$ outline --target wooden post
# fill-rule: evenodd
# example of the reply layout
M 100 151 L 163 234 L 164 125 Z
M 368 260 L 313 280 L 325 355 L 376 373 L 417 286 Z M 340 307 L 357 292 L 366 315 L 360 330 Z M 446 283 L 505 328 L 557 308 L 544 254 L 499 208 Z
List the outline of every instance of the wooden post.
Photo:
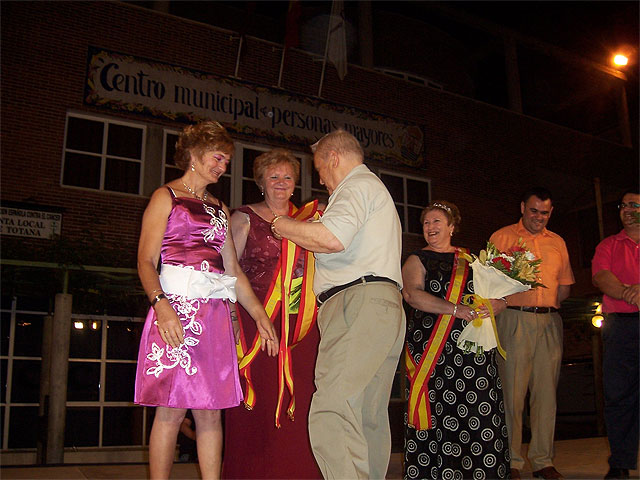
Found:
M 37 464 L 42 465 L 46 464 L 47 439 L 49 406 L 50 384 L 51 362 L 51 352 L 53 319 L 53 315 L 46 315 L 43 320 L 43 328 L 41 354 L 42 356 L 40 374 L 40 389 L 38 419 L 39 423 L 38 427 L 37 450 Z

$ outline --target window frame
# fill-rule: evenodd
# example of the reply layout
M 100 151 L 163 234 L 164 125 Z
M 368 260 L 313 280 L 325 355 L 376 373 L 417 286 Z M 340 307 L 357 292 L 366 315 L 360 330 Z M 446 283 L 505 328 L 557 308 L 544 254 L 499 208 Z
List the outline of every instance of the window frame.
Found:
M 230 208 L 236 208 L 243 205 L 243 181 L 253 181 L 253 177 L 248 177 L 243 175 L 243 168 L 244 150 L 249 149 L 264 152 L 280 147 L 244 141 L 234 141 L 235 153 L 228 170 L 225 175 L 231 175 L 231 191 Z M 294 156 L 300 160 L 300 178 L 296 188 L 300 188 L 301 198 L 304 200 L 312 195 L 311 183 L 312 165 L 312 156 L 295 149 L 287 148 L 292 152 Z
M 144 181 L 146 162 L 146 145 L 148 134 L 148 128 L 146 124 L 141 122 L 135 122 L 111 116 L 68 111 L 65 117 L 65 122 L 60 175 L 60 187 L 86 191 L 97 192 L 134 197 L 139 197 L 144 196 Z M 95 188 L 75 185 L 69 185 L 64 183 L 65 166 L 67 153 L 76 153 L 86 155 L 90 155 L 100 159 L 100 170 L 99 187 Z M 89 152 L 67 148 L 67 142 L 69 131 L 69 118 L 77 118 L 90 121 L 99 122 L 103 124 L 103 136 L 101 150 L 99 154 L 94 152 Z M 135 163 L 139 163 L 139 168 L 138 189 L 137 193 L 131 193 L 105 189 L 106 167 L 108 158 Z M 107 154 L 109 124 L 124 126 L 141 130 L 142 135 L 141 140 L 140 159 L 135 159 Z
M 401 178 L 402 180 L 403 197 L 401 202 L 394 198 L 394 205 L 402 207 L 403 215 L 403 234 L 422 236 L 422 233 L 414 232 L 409 231 L 409 207 L 418 208 L 422 209 L 431 202 L 432 194 L 432 182 L 430 178 L 398 172 L 387 169 L 380 169 L 377 171 L 377 175 L 382 181 L 382 175 L 386 175 Z M 407 180 L 412 180 L 422 182 L 428 184 L 428 197 L 426 203 L 423 205 L 417 205 L 408 202 L 408 197 Z
M 167 183 L 166 176 L 166 172 L 167 168 L 180 170 L 174 165 L 167 163 L 167 155 L 168 135 L 174 135 L 179 136 L 180 130 L 175 129 L 166 127 L 162 129 L 163 133 L 162 140 L 162 165 L 161 174 L 160 185 Z
M 107 378 L 107 366 L 115 364 L 126 364 L 133 365 L 137 364 L 137 359 L 121 359 L 109 358 L 107 350 L 109 324 L 113 322 L 131 322 L 143 325 L 146 320 L 142 317 L 129 317 L 72 313 L 69 327 L 70 331 L 75 328 L 74 323 L 81 321 L 87 324 L 94 322 L 100 322 L 101 337 L 100 358 L 70 357 L 68 362 L 76 364 L 91 363 L 99 365 L 98 400 L 67 400 L 65 408 L 96 408 L 99 413 L 99 424 L 97 434 L 98 444 L 85 447 L 79 447 L 78 450 L 85 448 L 89 449 L 104 448 L 104 413 L 106 408 L 121 407 L 135 409 L 142 409 L 142 421 L 139 442 L 128 444 L 108 446 L 118 448 L 147 447 L 147 410 L 151 407 L 146 407 L 133 403 L 133 397 L 130 401 L 106 400 Z M 6 383 L 6 388 L 3 396 L 0 400 L 0 406 L 4 408 L 3 429 L 0 433 L 2 449 L 7 452 L 17 451 L 25 448 L 9 448 L 11 417 L 12 409 L 25 407 L 38 408 L 40 403 L 12 400 L 13 375 L 14 361 L 31 361 L 42 362 L 42 356 L 28 356 L 16 355 L 15 350 L 16 331 L 18 316 L 26 316 L 43 317 L 50 314 L 42 311 L 22 310 L 18 307 L 18 297 L 13 297 L 9 308 L 0 309 L 3 314 L 7 315 L 5 321 L 9 322 L 9 339 L 8 350 L 6 354 L 0 354 L 0 359 L 7 362 Z M 27 447 L 28 451 L 35 447 Z

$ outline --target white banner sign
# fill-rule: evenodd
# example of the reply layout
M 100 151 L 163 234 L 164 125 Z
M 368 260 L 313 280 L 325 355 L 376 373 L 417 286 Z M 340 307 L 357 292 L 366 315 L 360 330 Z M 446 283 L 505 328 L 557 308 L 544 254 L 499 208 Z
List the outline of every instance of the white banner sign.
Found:
M 401 163 L 424 168 L 423 135 L 420 128 L 393 118 L 304 96 L 288 94 L 284 91 L 161 63 L 100 49 L 90 48 L 85 97 L 85 103 L 109 109 L 131 112 L 189 122 L 194 122 L 204 119 L 213 119 L 222 123 L 231 131 L 258 137 L 275 138 L 300 145 L 309 145 L 336 128 L 342 128 L 350 132 L 361 142 L 367 158 L 387 163 Z
M 0 207 L 0 235 L 4 235 L 48 239 L 55 235 L 60 235 L 61 231 L 62 213 L 32 210 L 20 208 Z

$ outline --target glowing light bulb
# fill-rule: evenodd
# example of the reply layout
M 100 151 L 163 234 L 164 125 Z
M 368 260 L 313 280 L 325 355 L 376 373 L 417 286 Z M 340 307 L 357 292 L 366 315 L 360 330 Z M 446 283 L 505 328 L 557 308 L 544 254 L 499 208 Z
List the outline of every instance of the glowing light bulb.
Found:
M 597 328 L 601 328 L 604 321 L 604 317 L 601 315 L 594 315 L 592 318 L 592 325 Z
M 625 55 L 619 54 L 618 54 L 614 56 L 613 61 L 614 64 L 620 66 L 624 66 L 628 64 L 628 59 Z

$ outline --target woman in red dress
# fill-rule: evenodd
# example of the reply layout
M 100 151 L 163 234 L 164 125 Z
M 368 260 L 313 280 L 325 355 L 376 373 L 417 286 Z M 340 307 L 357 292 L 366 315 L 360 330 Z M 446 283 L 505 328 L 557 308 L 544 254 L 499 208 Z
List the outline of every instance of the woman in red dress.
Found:
M 298 291 L 304 291 L 307 280 L 303 282 L 305 266 L 309 259 L 306 251 L 299 249 L 297 260 L 292 259 L 293 278 L 290 296 L 288 322 L 282 323 L 281 307 L 274 308 L 271 317 L 279 336 L 283 329 L 288 328 L 288 345 L 296 344 L 290 351 L 291 369 L 295 402 L 293 411 L 290 392 L 286 385 L 278 360 L 258 351 L 254 358 L 250 356 L 256 333 L 255 324 L 241 307 L 237 311 L 242 331 L 241 379 L 246 404 L 225 411 L 225 449 L 222 477 L 229 479 L 285 479 L 322 478 L 312 453 L 308 435 L 308 412 L 314 388 L 314 371 L 319 335 L 315 322 L 315 299 L 310 296 L 306 315 L 294 313 L 303 308 L 305 300 L 299 301 Z M 231 227 L 241 268 L 248 278 L 257 296 L 268 309 L 269 299 L 279 299 L 279 283 L 276 278 L 281 268 L 282 240 L 273 237 L 270 227 L 271 222 L 277 215 L 293 215 L 297 210 L 290 200 L 299 177 L 300 165 L 291 152 L 284 149 L 275 149 L 259 156 L 254 162 L 254 178 L 264 197 L 264 201 L 240 207 L 231 215 Z M 243 365 L 250 358 L 251 362 L 243 370 Z

